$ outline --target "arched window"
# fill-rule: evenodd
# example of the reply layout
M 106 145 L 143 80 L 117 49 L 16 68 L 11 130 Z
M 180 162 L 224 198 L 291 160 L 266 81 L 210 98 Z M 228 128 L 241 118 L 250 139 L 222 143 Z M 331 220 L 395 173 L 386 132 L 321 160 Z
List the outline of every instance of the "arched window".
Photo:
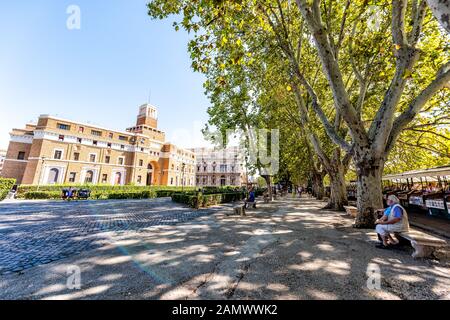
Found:
M 93 172 L 94 171 L 90 170 L 86 172 L 85 181 L 85 183 L 92 183 L 93 181 Z
M 47 184 L 56 184 L 58 182 L 59 174 L 59 169 L 55 168 L 51 168 L 53 169 L 50 169 L 47 182 L 49 183 Z

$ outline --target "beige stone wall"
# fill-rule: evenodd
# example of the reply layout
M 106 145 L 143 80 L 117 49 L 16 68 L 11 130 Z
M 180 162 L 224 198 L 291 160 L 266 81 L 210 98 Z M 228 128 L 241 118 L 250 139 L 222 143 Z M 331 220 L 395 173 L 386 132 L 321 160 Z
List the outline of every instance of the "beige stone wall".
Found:
M 15 178 L 18 184 L 22 182 L 24 175 L 26 169 L 31 148 L 31 144 L 16 142 L 11 141 L 9 144 L 2 170 L 2 177 L 9 178 Z M 18 158 L 19 152 L 25 152 L 24 160 L 19 160 Z
M 34 137 L 31 144 L 11 142 L 7 157 L 16 158 L 19 151 L 25 151 L 27 161 L 6 161 L 4 172 L 7 176 L 17 178 L 19 183 L 28 184 L 49 183 L 54 177 L 57 183 L 83 183 L 92 171 L 93 183 L 101 183 L 114 184 L 120 175 L 120 184 L 134 183 L 140 185 L 171 185 L 181 185 L 181 164 L 190 160 L 196 161 L 193 153 L 170 144 L 163 144 L 165 134 L 155 128 L 143 127 L 132 127 L 128 133 L 46 116 L 40 116 L 37 125 L 27 125 L 26 129 L 12 129 L 12 135 L 15 140 L 23 141 L 22 136 Z M 185 171 L 186 185 L 195 184 L 195 170 L 193 164 L 188 164 Z M 61 159 L 55 159 L 55 151 L 61 151 L 62 155 Z M 92 141 L 97 141 L 98 145 L 91 145 Z M 123 163 L 119 164 L 119 158 L 123 158 Z M 120 144 L 124 150 L 117 150 Z M 95 160 L 91 159 L 91 155 L 95 155 Z M 93 131 L 99 135 L 93 135 Z M 176 154 L 176 160 L 172 157 Z M 81 143 L 76 139 L 81 139 Z

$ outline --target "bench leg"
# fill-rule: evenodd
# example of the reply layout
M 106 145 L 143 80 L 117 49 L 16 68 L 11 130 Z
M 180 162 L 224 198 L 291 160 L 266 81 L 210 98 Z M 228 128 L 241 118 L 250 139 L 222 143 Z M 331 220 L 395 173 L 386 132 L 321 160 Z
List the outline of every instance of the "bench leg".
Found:
M 415 250 L 412 255 L 413 258 L 427 258 L 432 257 L 432 255 L 435 250 L 435 248 L 431 246 L 429 246 L 418 244 L 414 241 L 412 241 L 411 244 L 412 246 Z

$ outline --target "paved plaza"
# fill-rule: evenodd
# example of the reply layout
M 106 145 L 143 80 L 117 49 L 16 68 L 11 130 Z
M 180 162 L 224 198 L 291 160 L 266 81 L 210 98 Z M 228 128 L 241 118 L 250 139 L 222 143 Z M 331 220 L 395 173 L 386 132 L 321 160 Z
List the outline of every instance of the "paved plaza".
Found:
M 372 230 L 352 229 L 352 220 L 343 213 L 319 210 L 325 203 L 310 199 L 294 199 L 289 196 L 249 211 L 246 217 L 226 215 L 232 212 L 231 204 L 196 211 L 173 203 L 168 199 L 84 202 L 29 202 L 0 204 L 0 299 L 450 299 L 450 267 L 447 261 L 412 259 L 410 247 L 388 250 L 375 249 L 376 235 Z M 380 271 L 380 288 L 368 287 L 368 276 L 375 268 Z M 80 288 L 68 287 L 68 280 L 74 267 L 80 270 Z
M 127 200 L 64 202 L 59 201 L 45 202 L 17 202 L 0 204 L 0 275 L 24 270 L 34 266 L 51 262 L 101 246 L 107 241 L 108 232 L 121 232 L 127 230 L 138 230 L 157 225 L 171 225 L 215 212 L 214 208 L 197 211 L 176 205 L 168 198 L 144 200 Z

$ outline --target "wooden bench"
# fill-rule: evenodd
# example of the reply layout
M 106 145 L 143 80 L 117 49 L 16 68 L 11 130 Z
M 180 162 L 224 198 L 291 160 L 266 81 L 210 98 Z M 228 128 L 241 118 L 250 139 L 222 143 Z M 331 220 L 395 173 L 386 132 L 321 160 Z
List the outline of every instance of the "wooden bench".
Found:
M 247 206 L 247 209 L 251 208 L 255 208 L 256 210 L 256 200 L 251 202 L 249 201 L 246 202 Z M 244 205 L 245 207 L 245 204 Z
M 435 251 L 440 248 L 447 246 L 447 242 L 444 240 L 428 234 L 421 231 L 415 230 L 411 230 L 408 232 L 394 233 L 397 238 L 404 239 L 410 242 L 415 251 L 413 252 L 412 257 L 415 258 L 423 258 L 432 257 Z
M 235 215 L 246 216 L 246 212 L 245 205 L 240 204 L 233 207 L 233 215 Z M 232 215 L 227 213 L 226 215 Z
M 346 209 L 347 214 L 348 214 L 353 217 L 356 218 L 358 211 L 357 207 L 351 206 L 344 206 L 345 211 Z
M 410 229 L 410 232 L 394 233 L 399 240 L 408 241 L 414 249 L 412 256 L 414 258 L 423 258 L 432 257 L 434 252 L 438 249 L 447 246 L 447 242 L 444 240 L 415 229 Z M 358 211 L 356 207 L 352 206 L 343 206 L 348 214 L 356 218 Z M 385 209 L 377 209 L 376 212 L 378 217 L 381 217 Z

